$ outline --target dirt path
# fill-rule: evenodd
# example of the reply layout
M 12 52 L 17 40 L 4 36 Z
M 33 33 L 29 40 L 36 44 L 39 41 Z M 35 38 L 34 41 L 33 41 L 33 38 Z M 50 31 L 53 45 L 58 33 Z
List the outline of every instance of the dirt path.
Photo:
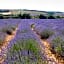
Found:
M 11 40 L 15 37 L 17 31 L 17 27 L 15 31 L 14 30 L 12 35 L 8 35 L 6 36 L 2 46 L 1 46 L 0 50 L 0 54 L 1 54 L 3 55 L 0 55 L 0 64 L 2 64 L 6 57 L 7 46 Z M 1 53 L 3 52 L 3 54 Z M 5 51 L 3 51 L 3 50 L 4 50 Z
M 40 47 L 42 52 L 42 54 L 44 50 L 44 55 L 45 55 L 48 62 L 48 64 L 64 64 L 63 62 L 64 62 L 63 60 L 58 60 L 58 58 L 56 58 L 55 54 L 52 53 L 50 49 L 51 49 L 50 44 L 45 40 L 40 39 L 40 37 L 32 27 L 32 30 L 37 36 L 40 40 L 42 45 L 40 45 Z M 42 47 L 43 44 L 45 48 Z

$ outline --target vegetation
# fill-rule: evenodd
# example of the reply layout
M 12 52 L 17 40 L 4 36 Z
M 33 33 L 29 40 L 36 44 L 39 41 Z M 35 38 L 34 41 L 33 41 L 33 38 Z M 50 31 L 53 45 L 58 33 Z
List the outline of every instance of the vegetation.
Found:
M 61 30 L 61 33 L 64 37 L 64 30 Z
M 15 14 L 6 15 L 0 14 L 0 19 L 7 19 L 11 18 L 16 19 L 14 18 L 21 19 L 33 19 L 37 18 L 42 19 L 53 19 L 60 18 L 64 18 L 64 17 L 58 16 L 53 16 L 52 14 L 48 14 L 47 16 L 44 14 L 43 14 L 32 16 L 29 14 L 26 13 L 22 14 L 21 13 L 14 15 Z
M 0 14 L 0 19 L 3 19 L 3 15 Z
M 37 48 L 39 48 L 36 41 L 32 39 L 27 39 L 29 40 L 21 40 L 17 42 L 19 43 L 14 44 L 12 50 L 14 51 L 25 50 L 33 52 L 34 54 L 38 54 L 39 49 Z
M 0 47 L 3 43 L 3 40 L 1 38 L 0 41 Z
M 47 17 L 41 14 L 40 13 L 39 19 L 47 19 Z
M 35 24 L 31 24 L 31 28 L 35 28 Z
M 17 43 L 12 46 L 12 48 L 9 50 L 8 55 L 9 57 L 6 58 L 9 59 L 9 61 L 8 62 L 10 63 L 11 62 L 11 63 L 14 63 L 17 64 L 18 62 L 20 64 L 22 63 L 22 64 L 44 64 L 45 63 L 46 64 L 46 62 L 45 61 L 42 61 L 42 58 L 39 53 L 40 52 L 37 42 L 34 39 L 28 39 L 28 40 L 20 40 L 20 41 L 17 41 Z M 12 62 L 12 58 L 14 61 Z M 9 62 L 9 61 L 11 61 Z M 10 56 L 9 55 L 10 55 Z
M 20 14 L 18 14 L 18 18 L 22 19 L 22 15 Z
M 6 35 L 4 33 L 0 33 L 0 49 L 3 44 L 5 40 Z
M 5 34 L 12 35 L 13 33 L 13 31 L 17 28 L 14 26 L 6 26 L 8 27 L 4 27 L 2 30 L 2 32 L 7 33 Z
M 17 18 L 24 19 L 31 19 L 31 18 L 30 14 L 19 14 L 14 16 L 13 14 L 13 18 Z
M 53 50 L 61 56 L 64 57 L 64 40 L 62 38 L 58 37 L 56 37 L 56 38 L 52 40 L 52 44 Z
M 56 16 L 56 18 L 62 18 L 60 16 Z
M 41 39 L 47 39 L 55 33 L 51 31 L 52 30 L 46 29 L 44 30 L 40 33 Z
M 23 14 L 21 18 L 24 19 L 31 19 L 31 18 L 30 14 Z
M 47 17 L 49 18 L 47 19 L 55 19 L 55 17 L 51 15 Z
M 28 31 L 29 30 L 25 29 L 20 32 L 22 33 L 27 33 Z
M 15 15 L 11 14 L 10 17 L 11 18 L 15 19 L 16 17 L 18 19 L 19 18 L 19 14 Z

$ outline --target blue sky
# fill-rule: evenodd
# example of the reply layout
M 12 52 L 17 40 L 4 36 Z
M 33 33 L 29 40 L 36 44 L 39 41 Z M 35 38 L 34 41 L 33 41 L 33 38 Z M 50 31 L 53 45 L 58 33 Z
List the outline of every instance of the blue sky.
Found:
M 34 10 L 47 11 L 59 11 L 64 12 L 64 0 L 0 0 L 0 9 L 25 9 Z

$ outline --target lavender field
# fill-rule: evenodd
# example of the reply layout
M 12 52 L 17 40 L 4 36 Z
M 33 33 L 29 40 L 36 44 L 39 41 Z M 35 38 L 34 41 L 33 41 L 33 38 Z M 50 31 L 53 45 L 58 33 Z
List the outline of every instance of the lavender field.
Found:
M 64 64 L 64 19 L 0 19 L 0 64 Z

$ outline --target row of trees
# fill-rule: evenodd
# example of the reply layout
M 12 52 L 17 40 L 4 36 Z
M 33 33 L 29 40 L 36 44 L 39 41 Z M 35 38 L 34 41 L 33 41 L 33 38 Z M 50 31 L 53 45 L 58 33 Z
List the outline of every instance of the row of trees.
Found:
M 39 17 L 39 19 L 55 19 L 64 18 L 64 17 L 58 16 L 49 15 L 47 16 L 40 14 Z
M 0 19 L 4 19 L 13 18 L 24 19 L 31 19 L 31 18 L 30 14 L 22 14 L 24 15 L 19 14 L 17 15 L 9 15 L 3 16 L 5 15 L 0 15 Z
M 25 19 L 29 19 L 36 18 L 35 16 L 33 17 L 29 14 L 19 14 L 17 15 L 7 15 L 9 16 L 0 15 L 0 19 L 12 18 L 16 18 Z M 52 19 L 63 18 L 59 16 L 54 17 L 56 16 L 51 15 L 47 16 L 40 14 L 37 18 L 40 19 Z

